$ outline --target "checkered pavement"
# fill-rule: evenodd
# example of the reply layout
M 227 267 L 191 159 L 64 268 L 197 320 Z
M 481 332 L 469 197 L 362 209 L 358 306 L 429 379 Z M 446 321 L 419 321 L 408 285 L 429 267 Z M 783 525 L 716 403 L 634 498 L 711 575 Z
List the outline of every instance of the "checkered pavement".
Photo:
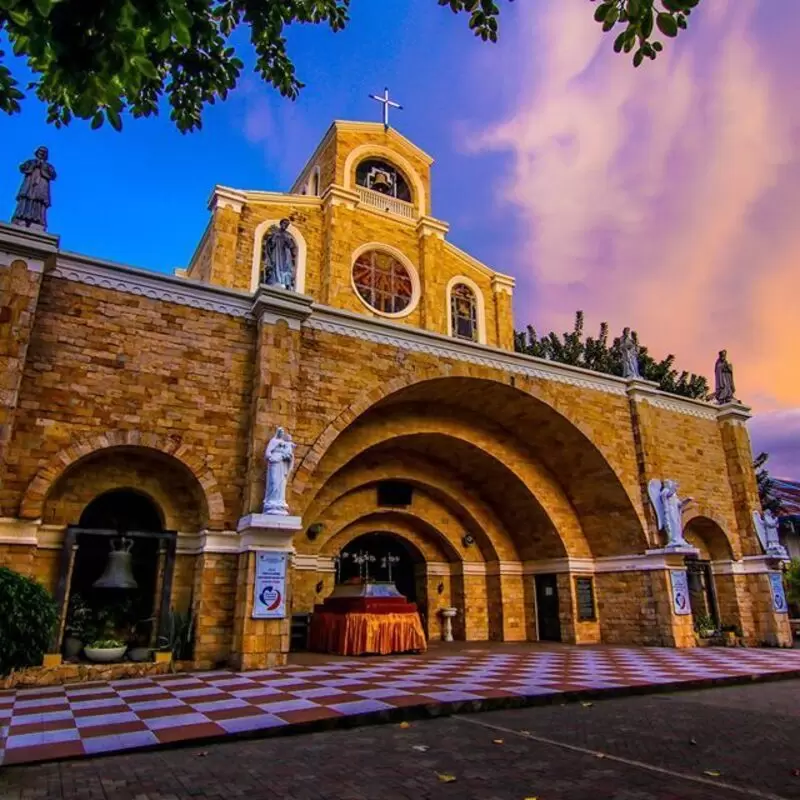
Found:
M 683 650 L 611 647 L 596 648 L 568 647 L 550 650 L 528 650 L 517 653 L 465 650 L 453 656 L 389 657 L 378 660 L 336 660 L 316 666 L 293 666 L 242 673 L 224 671 L 187 673 L 147 678 L 0 692 L 0 765 L 63 759 L 288 726 L 338 717 L 388 711 L 402 707 L 597 690 L 800 671 L 800 651 L 706 648 Z

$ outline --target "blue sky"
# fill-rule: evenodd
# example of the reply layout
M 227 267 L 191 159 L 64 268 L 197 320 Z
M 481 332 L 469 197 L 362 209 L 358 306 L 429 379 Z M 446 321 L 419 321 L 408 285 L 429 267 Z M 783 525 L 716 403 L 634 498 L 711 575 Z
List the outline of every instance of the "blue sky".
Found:
M 434 214 L 453 222 L 452 240 L 492 262 L 493 252 L 486 235 L 492 227 L 486 218 L 497 155 L 470 156 L 460 151 L 454 131 L 501 112 L 504 99 L 497 87 L 476 92 L 481 69 L 490 68 L 499 48 L 476 40 L 467 28 L 467 17 L 456 17 L 430 0 L 355 0 L 349 28 L 335 35 L 322 26 L 299 26 L 289 31 L 290 51 L 301 79 L 308 85 L 294 103 L 260 82 L 248 67 L 252 60 L 245 36 L 240 36 L 248 66 L 239 89 L 223 104 L 207 108 L 202 131 L 183 136 L 172 127 L 167 114 L 147 120 L 127 119 L 121 134 L 107 127 L 94 132 L 81 120 L 60 131 L 45 124 L 45 109 L 34 97 L 25 101 L 22 115 L 0 118 L 0 140 L 4 143 L 0 174 L 4 218 L 10 216 L 18 180 L 17 165 L 40 144 L 47 145 L 58 174 L 48 226 L 62 237 L 62 248 L 168 273 L 187 263 L 207 221 L 206 201 L 215 183 L 250 189 L 287 190 L 333 119 L 379 120 L 381 108 L 367 95 L 381 92 L 386 84 L 405 109 L 393 114 L 393 124 L 435 158 Z M 484 202 L 475 202 L 480 195 L 464 191 L 477 183 L 482 187 Z

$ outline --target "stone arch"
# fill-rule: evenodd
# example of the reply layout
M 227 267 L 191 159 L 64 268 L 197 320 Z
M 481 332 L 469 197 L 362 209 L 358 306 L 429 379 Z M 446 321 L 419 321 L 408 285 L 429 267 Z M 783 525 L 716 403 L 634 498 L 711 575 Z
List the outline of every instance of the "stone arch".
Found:
M 358 164 L 367 158 L 376 157 L 387 161 L 401 171 L 408 182 L 413 194 L 413 203 L 421 217 L 427 213 L 427 200 L 425 187 L 421 178 L 409 161 L 395 150 L 376 144 L 364 144 L 353 149 L 348 155 L 345 160 L 343 172 L 344 188 L 353 190 L 355 185 L 355 174 Z
M 338 414 L 307 450 L 294 475 L 294 491 L 298 500 L 308 502 L 324 480 L 319 473 L 319 465 L 341 435 L 365 415 L 404 403 L 446 404 L 460 413 L 465 409 L 501 427 L 531 448 L 534 456 L 551 471 L 562 490 L 583 538 L 600 544 L 580 555 L 615 555 L 646 550 L 649 546 L 637 484 L 626 485 L 593 438 L 591 425 L 557 408 L 555 402 L 496 380 L 473 376 L 467 368 L 466 374 L 458 374 L 447 365 L 447 374 L 442 375 L 442 368 L 431 369 L 424 373 L 405 374 L 371 389 Z
M 177 436 L 165 436 L 137 431 L 122 431 L 118 430 L 80 440 L 59 451 L 40 469 L 28 485 L 20 505 L 20 517 L 24 519 L 37 519 L 41 518 L 47 496 L 57 481 L 73 466 L 83 459 L 103 450 L 124 447 L 151 449 L 173 458 L 182 464 L 196 479 L 204 494 L 208 510 L 208 528 L 214 530 L 224 529 L 226 516 L 224 500 L 214 473 L 199 454 Z
M 738 560 L 741 556 L 727 532 L 724 521 L 711 508 L 692 503 L 684 513 L 683 519 L 684 531 L 684 537 L 693 546 L 697 547 L 703 557 L 707 557 L 714 561 Z

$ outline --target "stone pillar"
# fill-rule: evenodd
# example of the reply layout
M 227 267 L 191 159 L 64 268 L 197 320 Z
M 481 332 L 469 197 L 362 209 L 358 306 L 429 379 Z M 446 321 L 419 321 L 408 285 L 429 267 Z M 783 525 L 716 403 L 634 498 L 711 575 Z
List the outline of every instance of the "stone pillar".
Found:
M 451 565 L 446 562 L 426 562 L 415 566 L 415 573 L 418 578 L 417 584 L 424 582 L 427 601 L 427 606 L 424 612 L 424 623 L 429 640 L 437 641 L 442 639 L 442 626 L 439 612 L 441 608 L 452 607 L 458 608 L 458 612 L 452 623 L 455 639 L 464 639 L 464 611 L 463 594 L 457 586 L 451 575 Z
M 445 335 L 449 334 L 447 320 L 449 298 L 444 298 L 447 282 L 437 267 L 443 260 L 445 245 L 444 239 L 449 228 L 447 224 L 428 216 L 423 216 L 418 220 L 416 228 L 418 236 L 418 271 L 421 285 L 425 287 L 425 291 L 420 299 L 420 327 Z
M 661 453 L 656 436 L 657 422 L 653 417 L 653 408 L 647 400 L 655 395 L 658 388 L 656 383 L 640 379 L 628 380 L 626 390 L 629 400 L 639 476 L 640 488 L 644 509 L 651 509 L 647 486 L 649 481 L 654 478 L 663 479 L 663 466 L 661 460 Z M 662 543 L 654 513 L 646 513 L 648 542 L 654 547 L 659 547 Z
M 332 593 L 335 583 L 335 565 L 332 557 L 314 554 L 296 553 L 293 558 L 292 605 L 293 613 L 312 613 L 316 605 L 321 603 Z
M 214 547 L 215 552 L 206 549 L 196 557 L 193 592 L 194 644 L 194 660 L 197 667 L 202 669 L 222 667 L 229 663 L 233 634 L 232 622 L 234 613 L 238 579 L 238 541 L 233 537 L 228 537 L 233 540 L 223 545 L 207 542 L 203 545 Z
M 244 514 L 262 512 L 266 470 L 263 451 L 279 425 L 294 437 L 297 446 L 295 464 L 302 460 L 305 445 L 300 432 L 296 430 L 298 398 L 300 389 L 300 348 L 301 324 L 311 313 L 311 298 L 282 290 L 261 286 L 254 301 L 253 313 L 258 325 L 254 359 L 255 364 L 251 404 L 247 480 L 245 488 Z M 291 482 L 287 488 L 287 500 L 292 506 Z
M 650 551 L 649 556 L 663 557 L 666 569 L 662 570 L 654 570 L 650 573 L 652 590 L 663 645 L 675 647 L 691 647 L 697 645 L 694 633 L 694 622 L 688 595 L 688 579 L 685 560 L 686 554 L 672 550 Z M 686 588 L 684 600 L 684 590 L 676 591 L 676 587 L 682 584 Z
M 18 396 L 25 367 L 28 348 L 32 337 L 42 278 L 46 263 L 54 257 L 58 250 L 59 242 L 58 237 L 15 226 L 0 224 L 0 488 L 4 484 L 5 470 L 10 465 L 7 458 L 7 447 L 12 437 Z M 4 503 L 0 503 L 0 517 L 3 512 Z M 13 513 L 12 508 L 5 508 L 7 514 Z
M 507 350 L 514 350 L 514 329 L 512 299 L 514 284 L 514 279 L 508 276 L 497 274 L 492 279 L 492 289 L 495 309 L 497 346 Z
M 293 535 L 303 527 L 300 518 L 296 516 L 252 514 L 241 519 L 237 527 L 240 535 L 240 552 L 238 558 L 238 579 L 235 603 L 233 637 L 230 663 L 233 668 L 243 670 L 255 669 L 286 664 L 290 645 L 292 600 L 291 596 L 292 576 Z M 266 584 L 258 575 L 258 560 L 261 553 L 282 555 L 286 558 L 285 579 Z M 272 600 L 277 606 L 275 616 L 265 617 L 258 616 Z M 256 594 L 264 592 L 259 601 L 257 606 Z
M 241 213 L 245 203 L 245 197 L 242 193 L 218 187 L 213 194 L 209 207 L 212 212 L 209 235 L 209 259 L 208 274 L 196 276 L 215 285 L 247 291 L 251 288 L 250 284 L 251 270 L 240 271 L 238 261 L 239 230 L 241 219 Z M 250 266 L 252 259 L 248 256 L 245 263 Z
M 735 402 L 720 406 L 717 418 L 727 466 L 728 480 L 731 490 L 742 555 L 761 555 L 761 549 L 752 518 L 752 512 L 761 508 L 753 462 L 753 457 L 749 435 L 745 423 L 751 417 L 749 409 Z
M 486 566 L 488 598 L 489 604 L 489 617 L 496 620 L 490 627 L 490 636 L 494 633 L 497 625 L 497 639 L 504 641 L 525 641 L 527 637 L 525 610 L 525 594 L 523 574 L 523 566 L 521 562 L 489 562 Z M 492 583 L 496 583 L 496 589 L 492 589 Z
M 464 622 L 464 640 L 469 641 L 487 641 L 489 636 L 486 568 L 484 563 L 468 562 L 459 562 L 454 567 L 453 575 L 454 583 L 460 582 L 463 588 L 463 611 L 461 616 Z M 454 629 L 459 630 L 457 624 Z M 453 605 L 458 606 L 457 602 Z

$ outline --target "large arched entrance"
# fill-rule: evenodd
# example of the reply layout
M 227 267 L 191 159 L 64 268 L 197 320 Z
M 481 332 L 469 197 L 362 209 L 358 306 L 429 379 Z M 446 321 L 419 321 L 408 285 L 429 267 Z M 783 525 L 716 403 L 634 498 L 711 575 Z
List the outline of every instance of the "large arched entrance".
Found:
M 417 567 L 425 563 L 421 553 L 407 541 L 400 537 L 388 533 L 376 532 L 364 534 L 355 538 L 342 549 L 339 555 L 338 581 L 342 583 L 352 579 L 366 575 L 374 580 L 390 582 L 411 602 L 416 602 L 419 595 L 417 581 L 419 574 Z

